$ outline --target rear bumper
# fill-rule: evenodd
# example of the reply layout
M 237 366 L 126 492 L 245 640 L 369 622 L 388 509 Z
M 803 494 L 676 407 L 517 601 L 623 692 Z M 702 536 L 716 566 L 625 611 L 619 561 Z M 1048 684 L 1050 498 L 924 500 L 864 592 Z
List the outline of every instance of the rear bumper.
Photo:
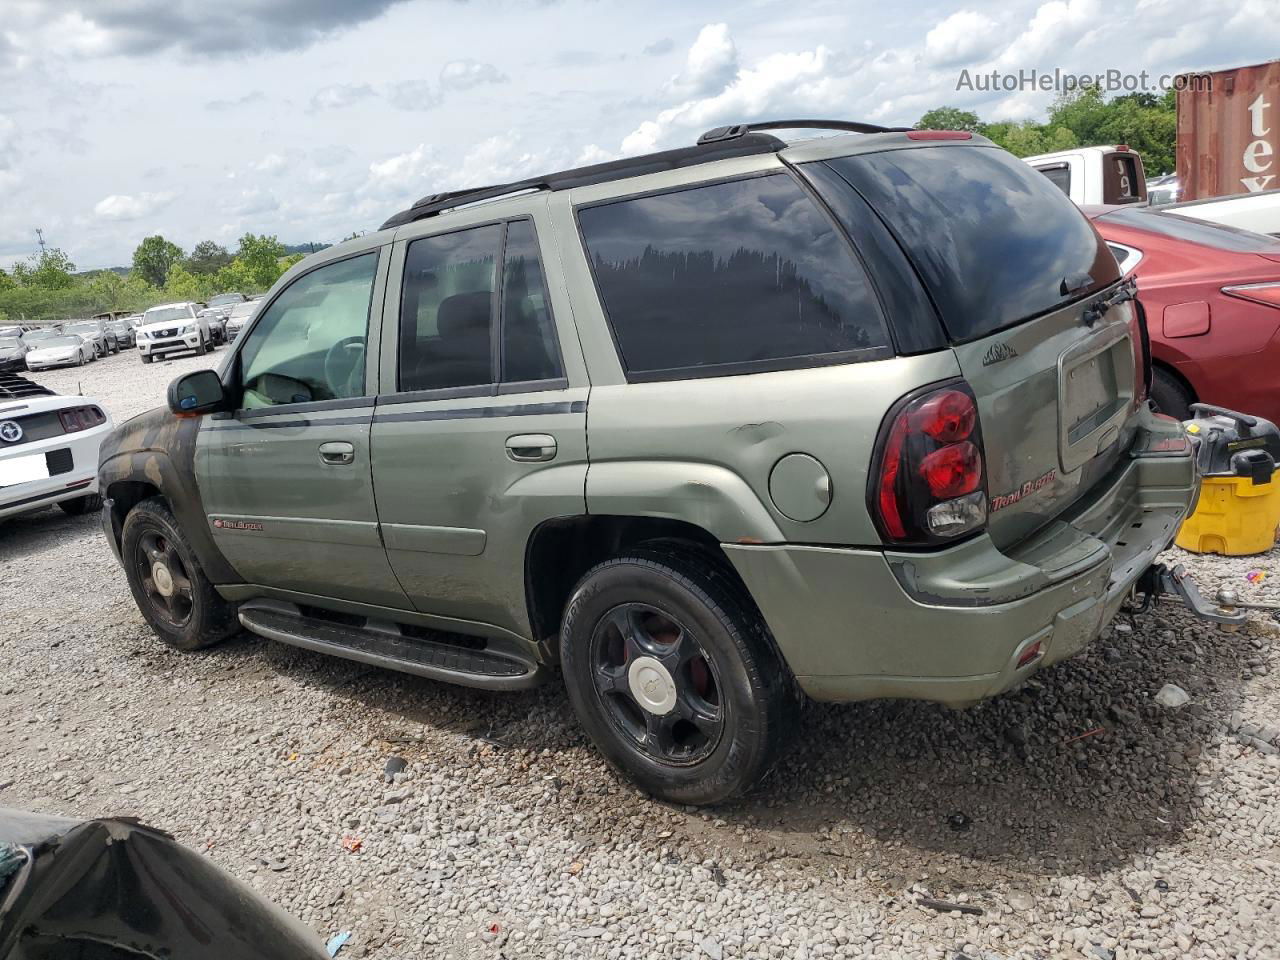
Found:
M 51 455 L 63 458 L 59 469 L 48 477 L 0 488 L 0 518 L 19 515 L 44 508 L 62 501 L 97 493 L 97 471 L 98 449 L 102 439 L 113 428 L 108 424 L 73 435 L 56 438 L 10 450 L 13 456 L 30 456 Z
M 797 546 L 745 546 L 728 543 L 723 547 L 753 595 L 800 686 L 815 699 L 833 701 L 904 697 L 964 705 L 1005 691 L 1041 667 L 1079 653 L 1114 616 L 1138 578 L 1173 540 L 1196 495 L 1197 479 L 1190 456 L 1154 456 L 1129 459 L 1091 499 L 1024 542 L 1002 552 L 985 534 L 942 551 L 912 553 Z M 1019 667 L 1019 660 L 1038 642 L 1040 652 Z

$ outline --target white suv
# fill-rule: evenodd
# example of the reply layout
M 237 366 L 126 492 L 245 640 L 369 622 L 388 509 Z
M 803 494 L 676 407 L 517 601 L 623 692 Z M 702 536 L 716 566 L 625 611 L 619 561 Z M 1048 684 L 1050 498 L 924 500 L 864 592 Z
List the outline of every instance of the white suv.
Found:
M 98 496 L 97 471 L 100 443 L 113 428 L 112 420 L 96 402 L 81 396 L 61 396 L 21 376 L 0 373 L 0 519 L 57 504 L 68 514 L 76 515 L 99 509 L 101 502 Z
M 199 306 L 192 302 L 181 302 L 155 306 L 144 312 L 141 323 L 136 332 L 138 349 L 143 363 L 150 363 L 157 357 L 163 357 L 173 353 L 192 351 L 198 354 L 208 353 L 215 345 L 207 319 L 199 316 Z

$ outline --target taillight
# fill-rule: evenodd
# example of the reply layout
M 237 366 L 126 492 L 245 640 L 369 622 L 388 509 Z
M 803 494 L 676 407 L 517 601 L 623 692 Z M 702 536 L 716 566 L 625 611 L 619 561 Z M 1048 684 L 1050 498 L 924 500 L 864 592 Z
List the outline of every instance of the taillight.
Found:
M 69 433 L 82 431 L 99 425 L 105 422 L 106 418 L 102 410 L 96 406 L 83 406 L 79 407 L 67 408 L 59 411 L 59 418 L 65 432 Z
M 987 502 L 981 433 L 975 397 L 965 381 L 956 381 L 906 396 L 891 410 L 881 428 L 869 497 L 880 533 L 888 542 L 918 545 L 944 542 L 983 528 L 987 518 Z
M 1242 285 L 1228 286 L 1222 288 L 1223 293 L 1230 296 L 1274 307 L 1280 307 L 1280 283 L 1258 283 Z
M 939 130 L 913 130 L 906 133 L 907 138 L 913 140 L 967 140 L 972 139 L 972 133 L 965 131 Z

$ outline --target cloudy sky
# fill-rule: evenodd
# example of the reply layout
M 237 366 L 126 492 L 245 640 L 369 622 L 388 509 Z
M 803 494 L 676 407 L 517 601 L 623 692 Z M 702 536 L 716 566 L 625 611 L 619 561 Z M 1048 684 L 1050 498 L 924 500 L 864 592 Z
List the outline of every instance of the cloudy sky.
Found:
M 1150 71 L 1153 75 L 1258 62 L 1280 53 L 1276 0 L 898 0 L 737 0 L 733 2 L 445 0 L 0 0 L 0 267 L 32 253 L 38 226 L 83 269 L 127 263 L 140 238 L 158 231 L 186 248 L 207 237 L 230 245 L 245 231 L 276 233 L 285 242 L 332 239 L 379 224 L 387 215 L 424 194 L 692 142 L 700 131 L 719 124 L 765 117 L 829 116 L 903 125 L 943 103 L 973 109 L 986 119 L 1040 118 L 1053 94 L 956 91 L 960 70 Z

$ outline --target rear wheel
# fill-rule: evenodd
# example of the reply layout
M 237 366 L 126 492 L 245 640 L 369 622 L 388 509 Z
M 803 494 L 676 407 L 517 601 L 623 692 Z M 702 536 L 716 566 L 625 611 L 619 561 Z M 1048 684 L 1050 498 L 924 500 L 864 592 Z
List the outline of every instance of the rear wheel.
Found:
M 708 558 L 641 553 L 604 562 L 589 571 L 573 592 L 566 610 L 562 632 L 562 665 L 569 697 L 586 731 L 612 766 L 652 795 L 669 801 L 690 804 L 714 804 L 744 792 L 760 779 L 775 762 L 792 729 L 798 705 L 790 679 L 757 612 L 732 579 Z
M 235 607 L 220 597 L 201 569 L 192 549 L 163 499 L 153 498 L 140 502 L 126 517 L 123 529 L 121 553 L 130 587 L 141 613 L 162 640 L 175 649 L 191 651 L 212 645 L 234 634 L 239 629 Z
M 1153 370 L 1151 392 L 1151 398 L 1160 412 L 1179 420 L 1188 420 L 1191 416 L 1190 405 L 1193 399 L 1188 389 L 1173 375 L 1157 367 Z
M 100 510 L 102 506 L 101 496 L 95 494 L 61 501 L 57 505 L 68 515 L 77 516 Z

